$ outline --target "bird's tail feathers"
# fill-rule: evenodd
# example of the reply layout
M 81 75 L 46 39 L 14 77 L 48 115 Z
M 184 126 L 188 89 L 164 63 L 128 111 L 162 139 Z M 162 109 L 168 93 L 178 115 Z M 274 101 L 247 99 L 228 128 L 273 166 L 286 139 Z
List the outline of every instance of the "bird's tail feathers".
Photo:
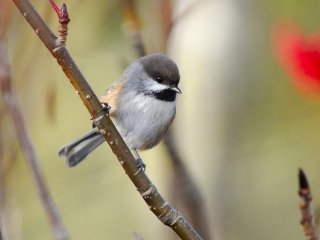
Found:
M 90 153 L 95 149 L 101 144 L 105 141 L 104 137 L 99 133 L 97 128 L 93 128 L 92 130 L 75 140 L 67 144 L 60 149 L 58 153 L 60 157 L 66 157 L 66 162 L 69 167 L 73 167 L 75 166 L 80 162 Z

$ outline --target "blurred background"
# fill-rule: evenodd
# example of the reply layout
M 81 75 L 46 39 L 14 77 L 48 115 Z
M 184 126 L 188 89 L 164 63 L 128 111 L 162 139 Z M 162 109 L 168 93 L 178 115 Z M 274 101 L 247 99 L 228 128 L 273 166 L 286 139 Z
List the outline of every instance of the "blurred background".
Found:
M 138 57 L 132 38 L 132 28 L 139 29 L 147 52 L 164 52 L 177 62 L 180 69 L 182 94 L 178 98 L 176 119 L 170 130 L 177 151 L 190 176 L 204 200 L 203 205 L 206 215 L 202 217 L 208 225 L 207 239 L 231 240 L 238 239 L 304 239 L 299 221 L 297 186 L 297 173 L 300 166 L 306 171 L 313 189 L 315 211 L 319 213 L 320 193 L 320 96 L 318 78 L 306 71 L 307 67 L 299 69 L 300 56 L 296 47 L 293 53 L 283 47 L 301 43 L 301 51 L 311 46 L 304 42 L 320 30 L 319 9 L 320 1 L 278 0 L 261 1 L 245 0 L 175 0 L 133 1 L 140 25 L 132 27 L 124 1 L 66 1 L 71 19 L 67 44 L 68 49 L 97 95 L 101 95 L 111 82 L 119 78 L 126 65 Z M 7 50 L 15 92 L 21 105 L 28 130 L 52 195 L 59 209 L 65 225 L 72 239 L 132 239 L 134 231 L 146 239 L 178 239 L 169 228 L 161 224 L 146 206 L 107 145 L 102 146 L 77 167 L 70 170 L 57 155 L 59 147 L 91 128 L 90 117 L 74 90 L 55 60 L 41 42 L 10 0 L 0 0 L 0 13 L 4 44 Z M 10 120 L 0 101 L 0 151 L 1 169 L 4 173 L 2 181 L 2 229 L 5 239 L 18 240 L 51 239 L 50 228 Z M 179 209 L 183 200 L 175 201 L 172 186 L 177 179 L 167 147 L 163 143 L 152 149 L 141 154 L 147 166 L 147 173 L 163 195 Z M 33 0 L 33 4 L 55 34 L 58 26 L 57 18 L 47 0 Z M 286 30 L 282 22 L 289 22 L 295 29 L 294 33 L 284 40 L 281 34 Z M 312 82 L 312 95 L 298 84 L 302 82 Z M 320 57 L 312 58 L 314 70 L 320 69 Z M 315 43 L 310 52 L 320 52 Z M 189 216 L 193 208 L 182 212 Z

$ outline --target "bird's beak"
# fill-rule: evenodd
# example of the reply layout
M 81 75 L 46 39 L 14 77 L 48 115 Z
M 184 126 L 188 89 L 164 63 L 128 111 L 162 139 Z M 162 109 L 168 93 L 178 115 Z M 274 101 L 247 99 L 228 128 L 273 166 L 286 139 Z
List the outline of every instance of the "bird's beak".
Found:
M 176 86 L 174 87 L 173 87 L 170 89 L 180 94 L 183 92 Z

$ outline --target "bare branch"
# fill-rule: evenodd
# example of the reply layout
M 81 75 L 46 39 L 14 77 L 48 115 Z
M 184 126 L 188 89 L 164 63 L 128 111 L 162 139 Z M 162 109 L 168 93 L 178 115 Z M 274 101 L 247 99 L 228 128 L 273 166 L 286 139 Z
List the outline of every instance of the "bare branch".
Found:
M 12 90 L 10 73 L 9 66 L 8 62 L 6 60 L 4 48 L 0 40 L 0 89 L 1 95 L 3 99 L 4 104 L 10 116 L 16 132 L 17 137 L 23 151 L 32 176 L 36 186 L 39 197 L 43 205 L 50 222 L 54 237 L 54 239 L 59 240 L 64 240 L 68 239 L 67 233 L 61 220 L 59 215 L 58 210 L 50 194 L 44 177 L 42 173 L 39 165 L 38 160 L 33 147 L 26 128 L 20 107 L 14 94 Z
M 56 49 L 56 38 L 49 29 L 28 0 L 13 0 L 20 11 L 25 17 L 33 29 L 38 29 L 37 33 L 39 37 L 44 43 L 48 49 L 57 60 L 60 65 L 79 95 L 90 114 L 96 126 L 97 126 L 121 164 L 127 174 L 153 213 L 166 225 L 170 227 L 179 235 L 181 239 L 202 239 L 182 215 L 182 214 L 172 207 L 160 194 L 154 185 L 150 180 L 146 174 L 137 167 L 136 161 L 131 152 L 125 143 L 106 112 L 86 80 L 73 60 L 67 49 L 63 46 Z
M 319 240 L 319 236 L 314 222 L 314 218 L 312 208 L 311 209 L 312 196 L 307 177 L 306 176 L 302 169 L 299 169 L 299 189 L 298 193 L 301 198 L 302 201 L 300 202 L 299 206 L 301 213 L 301 220 L 300 222 L 304 231 L 307 240 Z
M 60 25 L 58 29 L 58 36 L 57 43 L 58 47 L 62 45 L 65 45 L 67 39 L 68 31 L 68 25 L 70 21 L 70 20 L 66 4 L 63 4 L 61 8 L 61 10 L 54 1 L 55 0 L 49 0 L 49 1 L 53 8 L 56 13 L 57 13 L 59 20 Z

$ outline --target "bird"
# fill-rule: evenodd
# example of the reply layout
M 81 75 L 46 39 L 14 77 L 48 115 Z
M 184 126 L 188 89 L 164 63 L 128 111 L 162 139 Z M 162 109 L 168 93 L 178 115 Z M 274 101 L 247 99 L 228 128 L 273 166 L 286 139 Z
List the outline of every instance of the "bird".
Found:
M 145 169 L 145 165 L 139 155 L 138 151 L 143 151 L 152 148 L 158 144 L 167 131 L 174 119 L 176 114 L 176 95 L 182 93 L 178 85 L 180 81 L 180 73 L 177 65 L 172 59 L 161 53 L 152 53 L 138 59 L 129 65 L 123 73 L 122 77 L 111 85 L 99 99 L 102 105 L 106 105 L 110 106 L 109 114 L 117 129 L 127 145 L 131 148 L 137 162 L 137 166 Z M 94 126 L 90 131 L 76 139 L 65 145 L 58 151 L 58 155 L 66 158 L 66 164 L 70 167 L 74 167 L 84 159 L 90 153 L 105 141 L 104 137 L 99 132 L 98 128 Z

